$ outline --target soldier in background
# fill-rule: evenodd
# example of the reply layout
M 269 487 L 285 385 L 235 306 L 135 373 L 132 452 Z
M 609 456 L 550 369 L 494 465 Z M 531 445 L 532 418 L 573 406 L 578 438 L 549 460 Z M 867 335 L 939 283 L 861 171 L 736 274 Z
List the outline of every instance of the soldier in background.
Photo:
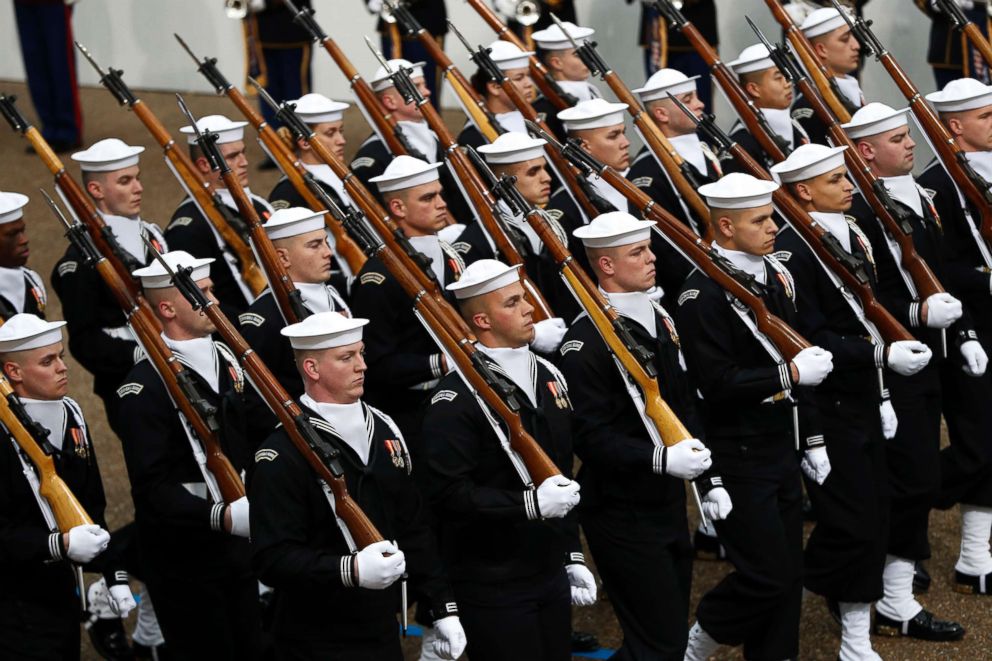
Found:
M 44 318 L 47 304 L 47 293 L 40 275 L 26 266 L 30 253 L 23 211 L 28 202 L 28 197 L 19 193 L 7 192 L 0 192 L 0 319 L 5 321 L 17 313 L 28 313 Z

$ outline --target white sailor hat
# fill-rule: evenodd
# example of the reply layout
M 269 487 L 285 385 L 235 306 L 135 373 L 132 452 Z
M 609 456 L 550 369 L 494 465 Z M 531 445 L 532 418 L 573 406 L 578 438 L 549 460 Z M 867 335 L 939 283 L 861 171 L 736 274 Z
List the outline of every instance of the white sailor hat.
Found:
M 426 62 L 421 62 L 413 63 L 405 59 L 392 59 L 387 61 L 389 66 L 389 71 L 383 66 L 377 68 L 370 82 L 371 89 L 375 92 L 380 92 L 394 86 L 391 76 L 394 73 L 401 67 L 408 69 L 414 69 L 410 75 L 411 79 L 424 78 L 423 68 Z
M 784 183 L 791 183 L 810 179 L 828 172 L 844 164 L 844 152 L 848 146 L 832 147 L 814 143 L 808 143 L 797 148 L 783 161 L 771 167 L 770 172 L 780 181 Z
M 556 24 L 551 25 L 545 29 L 532 33 L 532 39 L 539 48 L 549 51 L 565 50 L 573 48 L 572 43 L 568 37 L 580 45 L 595 34 L 595 30 L 587 27 L 578 26 L 571 22 L 563 21 L 561 25 L 565 28 L 565 32 Z
M 741 173 L 732 173 L 722 177 L 718 181 L 700 186 L 698 192 L 706 198 L 707 205 L 712 208 L 729 210 L 757 208 L 771 203 L 773 193 L 781 187 L 774 181 L 759 179 L 749 174 Z
M 949 82 L 942 90 L 926 95 L 926 99 L 932 103 L 937 112 L 942 113 L 966 111 L 992 105 L 992 86 L 984 84 L 974 78 L 961 78 Z
M 350 345 L 362 340 L 364 326 L 369 323 L 369 319 L 346 317 L 337 311 L 328 311 L 310 315 L 303 321 L 286 326 L 280 330 L 281 335 L 289 338 L 292 348 L 296 350 L 318 350 Z
M 441 162 L 431 164 L 419 159 L 406 155 L 400 155 L 392 160 L 382 174 L 368 181 L 375 183 L 379 192 L 383 193 L 410 188 L 435 181 L 439 179 L 437 169 L 441 166 Z
M 737 59 L 728 63 L 728 65 L 739 77 L 744 74 L 757 72 L 772 68 L 776 66 L 770 56 L 768 48 L 763 44 L 760 43 L 749 46 L 741 51 Z
M 29 199 L 26 195 L 13 192 L 0 192 L 0 224 L 3 224 L 15 221 L 23 217 L 23 208 L 28 203 Z
M 142 146 L 132 146 L 116 138 L 109 138 L 96 142 L 84 151 L 75 152 L 71 156 L 72 160 L 78 162 L 82 171 L 91 172 L 110 172 L 137 165 L 139 161 L 139 156 L 146 148 Z
M 817 9 L 809 14 L 799 27 L 807 38 L 812 38 L 826 34 L 838 28 L 847 26 L 847 22 L 837 9 L 832 7 L 826 7 Z
M 51 345 L 63 340 L 61 328 L 66 325 L 66 321 L 46 321 L 33 314 L 23 313 L 18 313 L 8 319 L 0 328 L 0 353 L 28 350 Z
M 535 52 L 527 51 L 523 51 L 514 44 L 505 40 L 499 39 L 486 46 L 490 49 L 490 56 L 497 65 L 501 71 L 506 71 L 515 69 L 526 68 L 529 64 L 529 58 Z
M 292 102 L 295 106 L 295 111 L 300 118 L 308 124 L 317 124 L 342 121 L 345 110 L 350 106 L 350 104 L 333 100 L 321 94 L 315 93 L 309 93 Z
M 609 248 L 632 244 L 648 239 L 650 235 L 651 227 L 655 225 L 655 221 L 639 220 L 627 212 L 616 211 L 601 214 L 596 217 L 588 224 L 574 230 L 573 235 L 581 240 L 584 245 L 589 248 Z
M 600 98 L 581 101 L 574 106 L 561 111 L 557 114 L 557 118 L 563 122 L 566 131 L 582 130 L 609 127 L 624 123 L 624 111 L 629 107 L 625 103 L 612 103 Z
M 209 265 L 214 262 L 214 258 L 196 258 L 184 251 L 176 250 L 161 255 L 173 271 L 177 271 L 179 268 L 192 267 L 191 278 L 196 282 L 208 277 L 210 272 Z M 171 276 L 157 259 L 153 259 L 148 266 L 133 271 L 133 275 L 139 277 L 144 289 L 162 289 L 172 287 Z
M 867 104 L 856 111 L 849 122 L 841 125 L 851 139 L 856 139 L 876 135 L 891 130 L 906 126 L 908 122 L 907 115 L 909 108 L 905 108 L 901 110 L 896 110 L 885 104 L 877 102 Z
M 520 265 L 509 266 L 495 259 L 480 259 L 465 268 L 458 280 L 446 286 L 447 290 L 453 292 L 457 300 L 462 300 L 475 297 L 495 291 L 519 281 L 520 277 L 518 271 Z
M 248 123 L 244 121 L 233 121 L 222 115 L 207 115 L 197 120 L 196 125 L 200 132 L 209 131 L 216 133 L 218 137 L 216 144 L 225 144 L 243 140 L 244 128 Z M 187 125 L 180 128 L 180 132 L 186 135 L 188 144 L 196 144 L 198 138 L 192 126 Z
M 314 231 L 325 227 L 323 212 L 315 212 L 310 209 L 301 207 L 291 207 L 274 211 L 263 226 L 270 240 L 284 239 Z
M 546 143 L 544 139 L 534 138 L 522 132 L 509 131 L 502 134 L 490 144 L 486 144 L 478 147 L 477 151 L 483 154 L 487 162 L 494 165 L 518 163 L 541 157 L 545 154 L 543 147 Z
M 678 95 L 696 91 L 696 81 L 700 76 L 688 77 L 683 73 L 675 69 L 665 68 L 654 73 L 646 82 L 644 86 L 633 90 L 645 102 L 668 98 L 668 94 Z

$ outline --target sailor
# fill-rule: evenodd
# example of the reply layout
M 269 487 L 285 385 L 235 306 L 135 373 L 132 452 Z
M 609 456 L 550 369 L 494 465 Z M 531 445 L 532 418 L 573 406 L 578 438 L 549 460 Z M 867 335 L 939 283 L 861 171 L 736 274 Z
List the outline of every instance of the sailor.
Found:
M 0 319 L 5 321 L 14 315 L 20 313 L 28 313 L 44 318 L 47 304 L 47 294 L 41 276 L 26 265 L 30 252 L 23 211 L 29 200 L 27 196 L 12 192 L 0 192 Z
M 545 66 L 558 86 L 566 96 L 565 100 L 571 105 L 579 102 L 602 98 L 600 92 L 589 80 L 591 73 L 589 69 L 576 53 L 573 41 L 580 45 L 591 40 L 595 34 L 594 29 L 563 20 L 562 24 L 568 35 L 556 24 L 535 32 L 532 36 L 536 49 L 536 55 Z M 557 107 L 547 98 L 542 95 L 533 104 L 535 110 L 544 114 L 551 129 L 560 138 L 566 137 L 560 119 L 555 117 L 561 109 Z
M 472 76 L 470 81 L 474 89 L 482 99 L 488 111 L 495 117 L 498 131 L 527 134 L 524 117 L 503 91 L 500 85 L 492 81 L 486 71 L 480 68 Z M 535 53 L 522 51 L 512 43 L 502 40 L 496 40 L 486 47 L 490 52 L 490 56 L 495 64 L 514 85 L 516 89 L 527 102 L 535 101 L 536 90 L 529 71 L 529 57 Z M 489 143 L 470 119 L 458 137 L 458 144 L 475 148 Z

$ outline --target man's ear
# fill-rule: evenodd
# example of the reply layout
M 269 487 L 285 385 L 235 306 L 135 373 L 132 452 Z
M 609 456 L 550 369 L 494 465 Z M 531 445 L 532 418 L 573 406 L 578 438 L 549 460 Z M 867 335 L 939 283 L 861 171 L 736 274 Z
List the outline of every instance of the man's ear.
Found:
M 733 238 L 735 234 L 735 228 L 732 219 L 727 216 L 721 216 L 717 218 L 716 224 L 716 228 L 719 235 L 728 238 Z
M 289 258 L 288 250 L 282 247 L 276 247 L 275 251 L 283 268 L 287 269 L 291 266 L 291 262 Z
M 812 192 L 808 185 L 804 182 L 799 182 L 792 185 L 796 196 L 802 201 L 807 202 L 812 202 Z
M 11 383 L 14 384 L 23 382 L 23 372 L 19 364 L 11 361 L 3 362 L 2 369 L 4 374 Z
M 102 200 L 104 196 L 100 182 L 93 180 L 86 183 L 86 190 L 89 194 L 94 200 Z
M 319 368 L 318 361 L 312 357 L 305 357 L 301 364 L 302 371 L 306 378 L 312 381 L 319 381 Z

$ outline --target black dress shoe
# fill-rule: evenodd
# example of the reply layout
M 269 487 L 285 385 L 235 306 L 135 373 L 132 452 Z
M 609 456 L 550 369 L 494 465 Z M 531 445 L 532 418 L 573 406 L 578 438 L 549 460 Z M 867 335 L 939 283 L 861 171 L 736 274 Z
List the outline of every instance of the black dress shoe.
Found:
M 146 646 L 139 643 L 134 643 L 134 648 L 135 658 L 139 660 L 160 661 L 169 661 L 171 658 L 168 653 L 166 645 L 162 644 L 157 646 Z
M 922 561 L 917 561 L 914 565 L 913 588 L 914 594 L 920 594 L 928 592 L 931 582 L 931 577 Z
M 88 629 L 90 640 L 94 648 L 101 657 L 113 661 L 131 661 L 135 658 L 134 653 L 123 627 L 122 620 L 115 618 L 111 619 L 93 619 Z
M 600 646 L 597 636 L 592 633 L 572 630 L 571 635 L 571 652 L 592 652 L 598 650 Z
M 959 623 L 935 619 L 932 613 L 924 609 L 910 620 L 902 622 L 885 617 L 877 612 L 873 631 L 878 635 L 894 637 L 905 636 L 922 640 L 939 642 L 956 641 L 964 637 L 966 631 Z
M 969 575 L 955 570 L 955 591 L 964 594 L 972 594 L 989 595 L 992 584 L 992 573 L 979 576 Z
M 697 559 L 704 560 L 714 560 L 712 561 L 726 560 L 726 550 L 715 536 L 708 535 L 697 529 L 694 534 L 693 541 L 694 552 Z

